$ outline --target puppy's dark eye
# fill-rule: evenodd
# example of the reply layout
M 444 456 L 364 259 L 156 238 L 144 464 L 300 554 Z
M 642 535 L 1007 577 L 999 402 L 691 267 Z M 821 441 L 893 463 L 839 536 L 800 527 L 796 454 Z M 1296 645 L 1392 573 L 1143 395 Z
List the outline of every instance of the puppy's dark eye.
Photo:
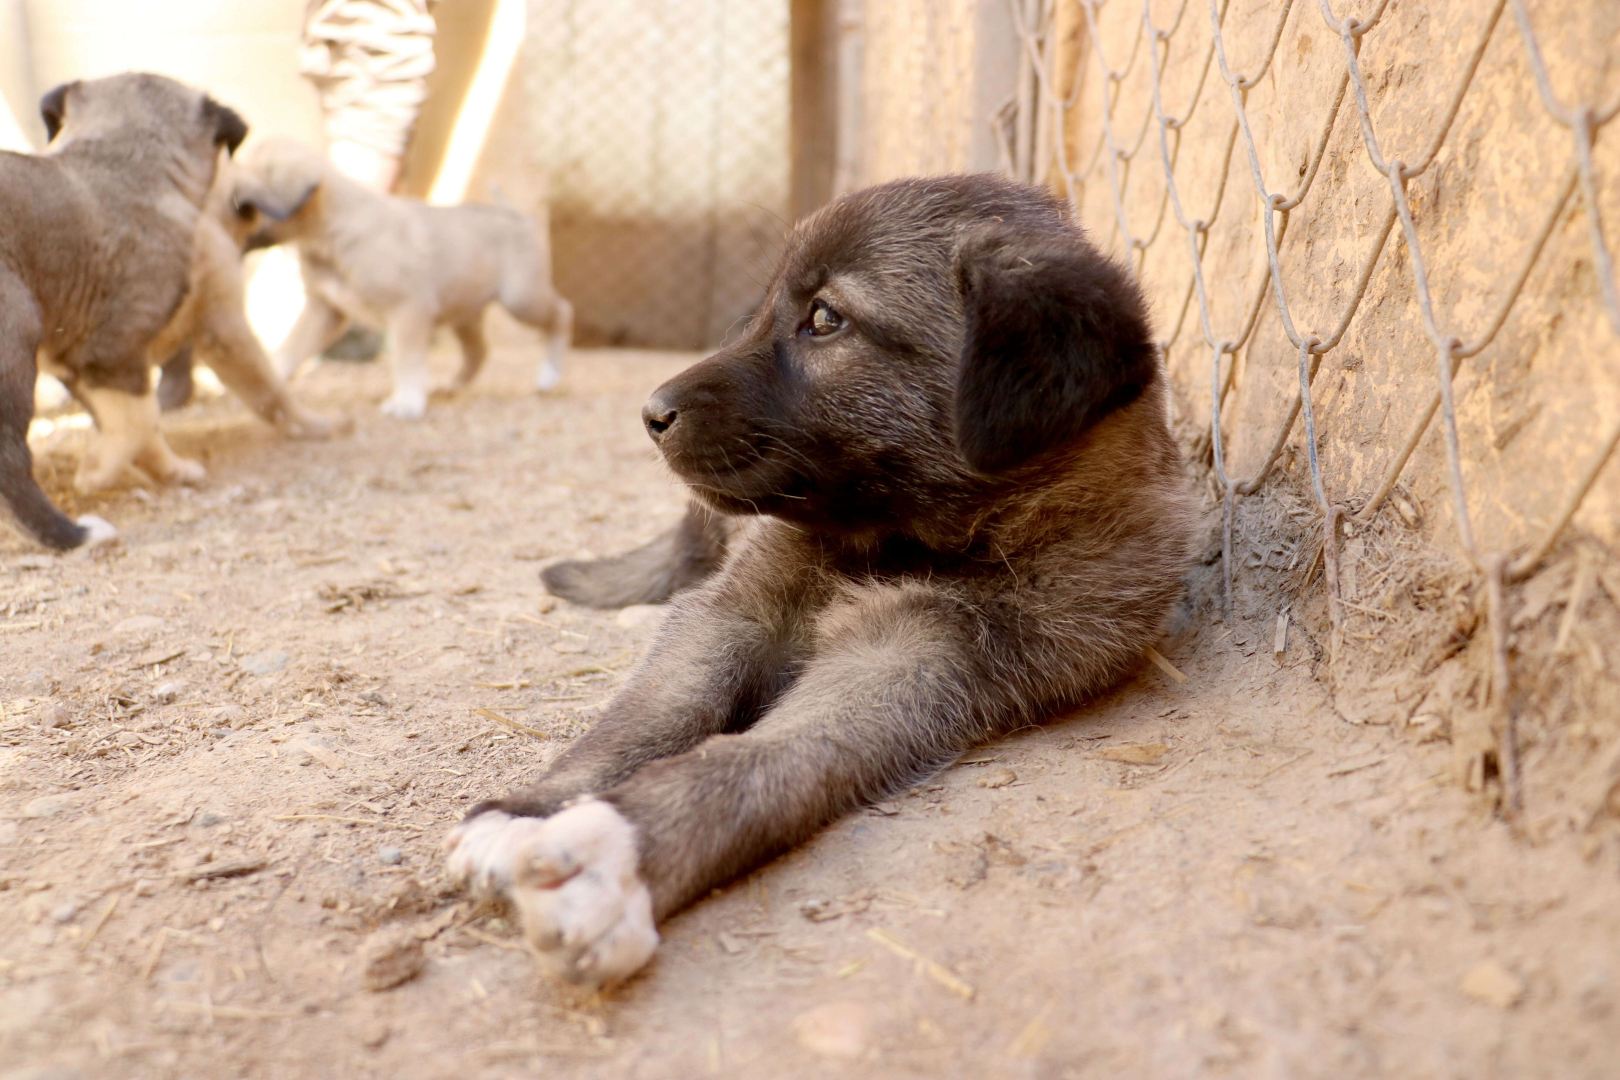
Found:
M 812 305 L 810 314 L 805 330 L 809 335 L 819 337 L 833 334 L 845 325 L 845 320 L 823 300 L 816 300 Z

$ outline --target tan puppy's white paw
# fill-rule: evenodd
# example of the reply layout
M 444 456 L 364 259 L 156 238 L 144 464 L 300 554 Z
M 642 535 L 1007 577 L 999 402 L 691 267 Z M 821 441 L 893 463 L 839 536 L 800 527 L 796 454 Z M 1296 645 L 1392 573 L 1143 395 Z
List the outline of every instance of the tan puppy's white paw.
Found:
M 206 469 L 200 462 L 171 455 L 166 474 L 159 478 L 168 483 L 176 483 L 189 486 L 201 483 L 206 479 L 207 473 Z
M 557 387 L 562 380 L 562 373 L 557 363 L 549 358 L 542 362 L 536 372 L 533 382 L 534 389 L 539 392 L 547 392 Z
M 557 976 L 570 982 L 606 986 L 623 981 L 647 963 L 659 943 L 649 891 L 639 876 L 634 829 L 611 805 L 594 799 L 580 802 L 547 819 L 517 817 L 491 810 L 453 829 L 445 841 L 450 874 L 481 892 L 503 894 L 518 912 L 528 944 Z
M 412 420 L 421 418 L 425 414 L 427 403 L 427 395 L 425 391 L 401 388 L 395 390 L 391 396 L 381 404 L 381 411 L 388 415 L 399 419 Z
M 86 514 L 76 519 L 76 523 L 87 530 L 87 535 L 81 547 L 87 548 L 95 546 L 113 539 L 119 534 L 117 528 L 103 518 L 92 514 Z

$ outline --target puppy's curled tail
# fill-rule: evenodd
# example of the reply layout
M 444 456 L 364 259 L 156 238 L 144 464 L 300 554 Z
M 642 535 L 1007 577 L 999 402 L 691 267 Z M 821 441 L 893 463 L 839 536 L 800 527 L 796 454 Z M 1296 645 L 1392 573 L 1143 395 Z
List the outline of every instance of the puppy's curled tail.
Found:
M 646 544 L 622 555 L 598 560 L 561 562 L 545 569 L 540 576 L 550 593 L 584 606 L 598 608 L 620 608 L 632 605 L 665 602 L 677 593 L 704 580 L 720 567 L 737 526 L 732 520 L 692 503 L 680 523 Z

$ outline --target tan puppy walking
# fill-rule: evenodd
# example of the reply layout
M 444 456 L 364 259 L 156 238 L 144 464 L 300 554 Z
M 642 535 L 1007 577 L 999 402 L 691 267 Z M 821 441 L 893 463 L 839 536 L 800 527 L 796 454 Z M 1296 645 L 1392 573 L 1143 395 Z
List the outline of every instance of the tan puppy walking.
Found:
M 435 327 L 449 325 L 459 340 L 464 361 L 452 387 L 460 390 L 475 378 L 488 352 L 481 323 L 485 307 L 497 301 L 518 320 L 547 334 L 547 355 L 534 378 L 536 389 L 548 390 L 557 384 L 572 332 L 572 307 L 553 288 L 548 235 L 533 219 L 511 208 L 477 205 L 432 208 L 418 201 L 376 193 L 339 173 L 322 154 L 290 140 L 272 138 L 242 154 L 234 200 L 240 211 L 258 216 L 251 246 L 293 243 L 298 247 L 306 293 L 305 308 L 273 360 L 284 378 L 336 340 L 351 321 L 386 331 L 392 352 L 395 389 L 381 407 L 390 415 L 411 420 L 424 414 L 429 392 L 428 350 Z

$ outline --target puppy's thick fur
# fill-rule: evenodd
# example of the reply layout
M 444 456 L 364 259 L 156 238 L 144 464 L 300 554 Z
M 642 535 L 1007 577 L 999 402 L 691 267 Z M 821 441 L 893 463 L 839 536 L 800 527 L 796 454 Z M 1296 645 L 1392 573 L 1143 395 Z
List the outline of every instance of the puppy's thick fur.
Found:
M 201 93 L 158 75 L 128 74 L 62 86 L 45 95 L 40 108 L 53 143 L 42 156 L 0 153 L 0 487 L 0 500 L 22 528 L 41 543 L 61 550 L 81 544 L 106 522 L 72 522 L 52 506 L 32 476 L 27 431 L 32 415 L 36 360 L 66 384 L 95 417 L 98 435 L 77 474 L 76 485 L 87 492 L 108 486 L 132 463 L 161 481 L 200 479 L 202 466 L 173 455 L 157 427 L 157 407 L 150 391 L 150 368 L 174 351 L 167 330 L 187 296 L 197 223 L 215 174 L 219 151 L 235 149 L 247 131 L 241 117 Z
M 488 353 L 481 324 L 485 307 L 497 301 L 518 320 L 547 332 L 548 354 L 534 380 L 538 389 L 550 389 L 557 381 L 572 332 L 572 306 L 553 289 L 548 234 L 532 219 L 510 208 L 487 206 L 432 207 L 415 200 L 376 193 L 340 174 L 322 154 L 287 139 L 269 139 L 242 154 L 235 189 L 235 206 L 259 216 L 252 245 L 296 244 L 307 294 L 304 310 L 273 359 L 284 378 L 337 339 L 351 320 L 387 332 L 394 366 L 394 390 L 383 410 L 405 419 L 423 414 L 429 393 L 428 350 L 435 327 L 448 324 L 459 338 L 464 362 L 453 387 L 459 389 L 474 379 Z
M 807 837 L 831 819 L 925 777 L 977 743 L 1074 708 L 1121 677 L 1156 638 L 1182 586 L 1195 514 L 1167 421 L 1167 396 L 1140 292 L 1125 270 L 1100 255 L 1050 194 L 986 175 L 892 182 L 842 198 L 797 227 L 763 304 L 743 338 L 657 389 L 643 417 L 666 460 L 710 509 L 754 520 L 722 541 L 730 552 L 713 575 L 676 596 L 650 650 L 598 721 L 530 786 L 477 807 L 450 840 L 452 870 L 514 899 L 531 942 L 570 979 L 610 983 L 645 963 L 658 939 L 649 924 Z M 634 839 L 634 873 L 619 865 L 623 836 Z

